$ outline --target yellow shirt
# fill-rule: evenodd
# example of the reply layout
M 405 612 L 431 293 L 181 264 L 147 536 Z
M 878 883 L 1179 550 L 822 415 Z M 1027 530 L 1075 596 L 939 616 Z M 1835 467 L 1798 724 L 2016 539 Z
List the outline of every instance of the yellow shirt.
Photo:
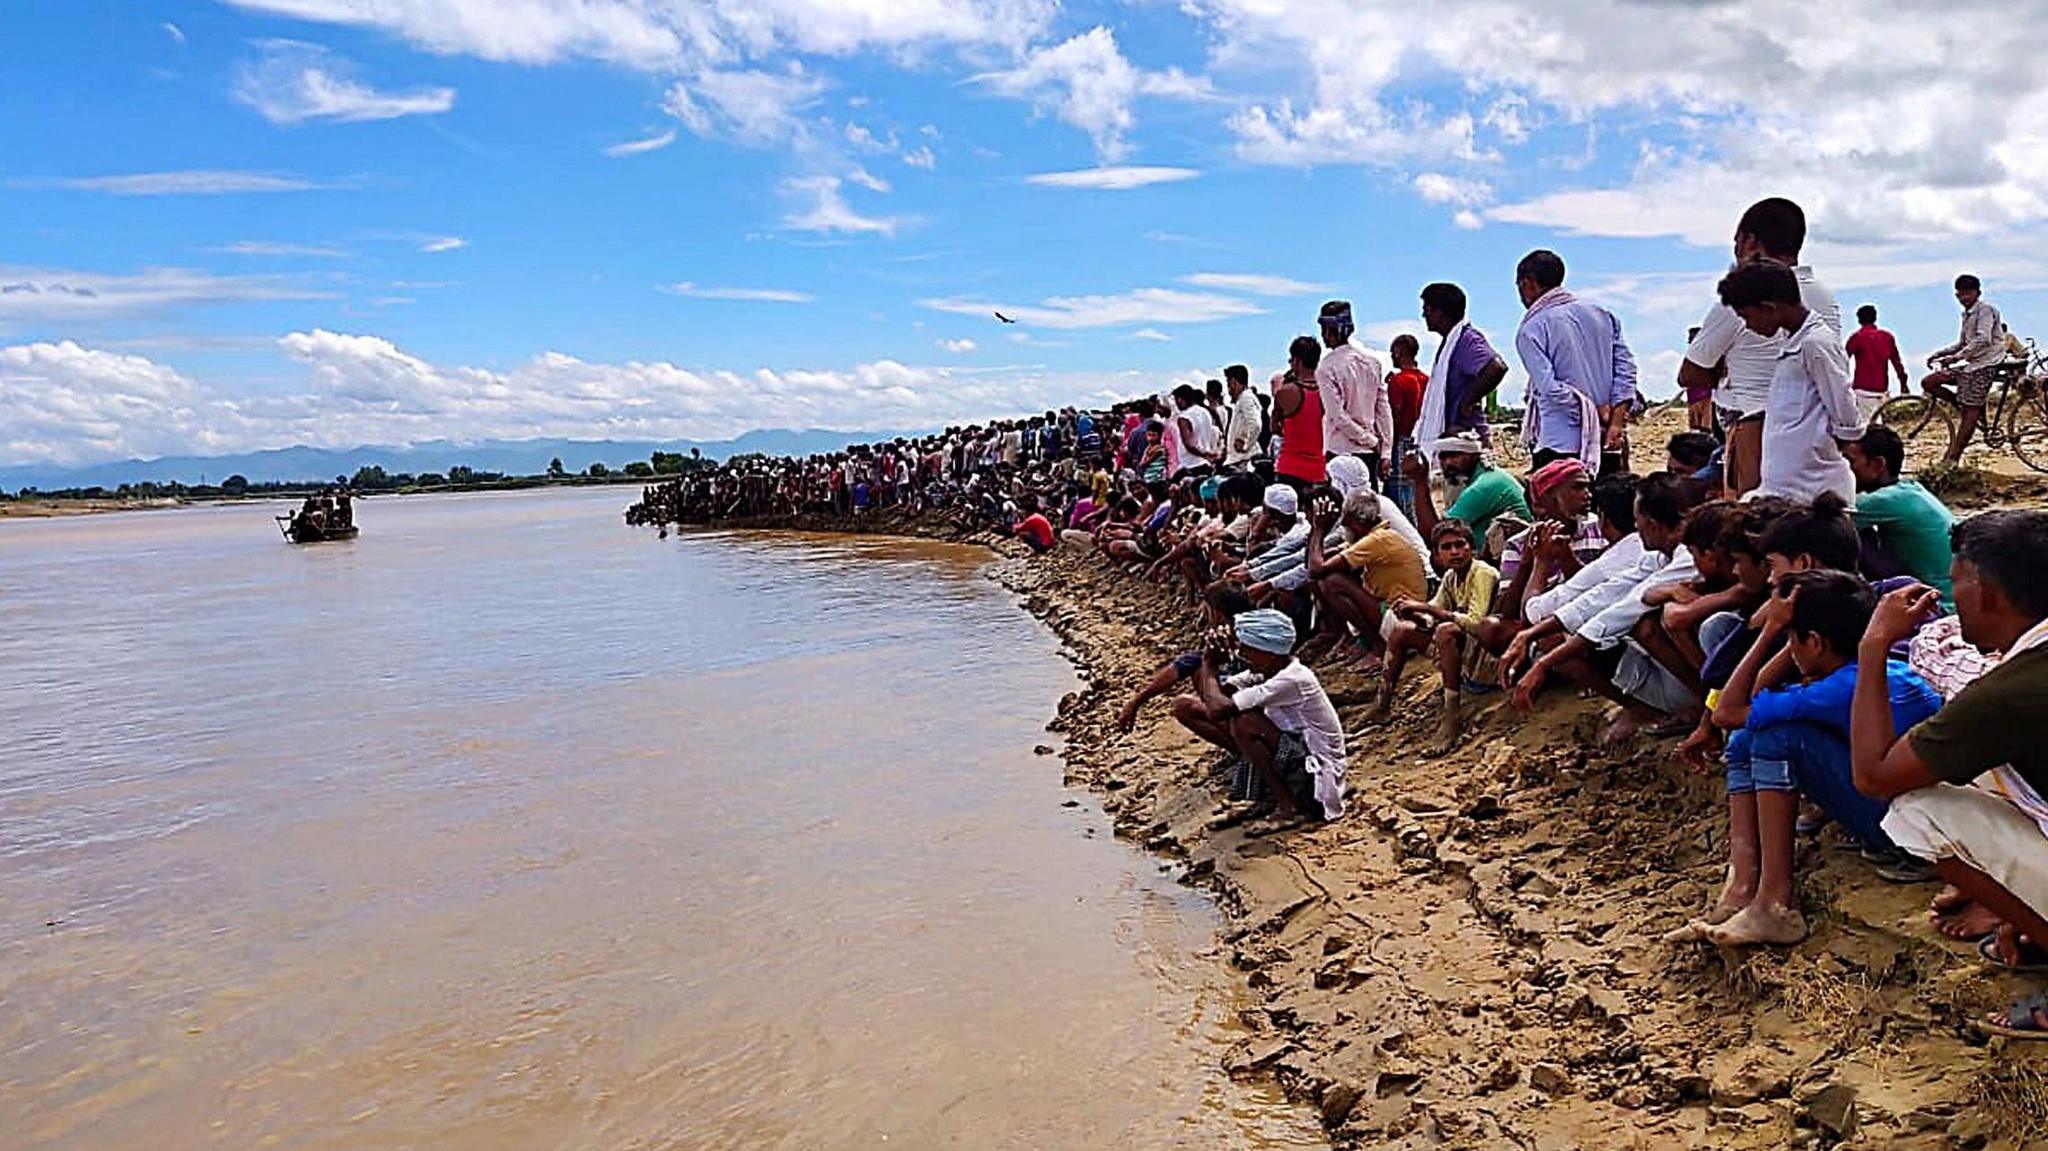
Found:
M 1420 600 L 1428 596 L 1427 582 L 1421 557 L 1408 542 L 1392 529 L 1382 524 L 1346 548 L 1342 555 L 1348 565 L 1359 572 L 1364 588 L 1384 603 L 1403 598 Z
M 1436 595 L 1431 601 L 1434 606 L 1451 613 L 1454 621 L 1467 633 L 1476 632 L 1492 605 L 1499 579 L 1498 570 L 1482 560 L 1474 559 L 1467 573 L 1461 577 L 1455 570 L 1445 572 Z

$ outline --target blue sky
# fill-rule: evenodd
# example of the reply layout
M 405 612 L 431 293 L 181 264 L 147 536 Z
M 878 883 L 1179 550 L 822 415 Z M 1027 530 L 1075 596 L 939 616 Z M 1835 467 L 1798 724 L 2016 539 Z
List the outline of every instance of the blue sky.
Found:
M 1263 379 L 1327 296 L 1351 298 L 1370 343 L 1414 329 L 1416 290 L 1434 278 L 1465 284 L 1479 325 L 1507 350 L 1518 315 L 1511 267 L 1532 246 L 1560 250 L 1576 287 L 1620 313 L 1654 395 L 1668 395 L 1685 328 L 1706 308 L 1736 214 L 1756 195 L 1792 194 L 1813 217 L 1810 260 L 1847 305 L 1874 301 L 1913 356 L 1954 338 L 1953 274 L 1976 270 L 2022 335 L 2040 309 L 2048 160 L 2048 79 L 2034 77 L 2048 22 L 2029 5 L 1905 4 L 1450 0 L 1432 7 L 1319 0 L 251 0 L 103 5 L 14 0 L 0 19 L 0 463 L 81 463 L 139 455 L 542 435 L 718 438 L 763 425 L 898 429 L 1129 394 L 1247 361 Z M 1987 46 L 1967 30 L 1994 15 L 2002 37 Z

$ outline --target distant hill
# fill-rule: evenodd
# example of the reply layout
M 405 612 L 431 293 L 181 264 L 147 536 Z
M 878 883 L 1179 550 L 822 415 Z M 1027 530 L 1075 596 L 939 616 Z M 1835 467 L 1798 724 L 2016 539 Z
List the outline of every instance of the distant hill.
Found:
M 443 440 L 400 446 L 365 446 L 342 450 L 300 446 L 216 457 L 180 456 L 125 461 L 68 468 L 39 465 L 0 466 L 0 489 L 12 491 L 27 487 L 55 490 L 145 482 L 217 483 L 239 473 L 253 483 L 321 480 L 354 473 L 363 466 L 379 466 L 392 473 L 444 472 L 454 466 L 519 475 L 544 473 L 552 459 L 559 457 L 568 471 L 580 472 L 596 461 L 616 469 L 633 460 L 647 460 L 654 451 L 689 453 L 693 448 L 716 460 L 751 453 L 800 456 L 840 450 L 847 445 L 926 433 L 910 431 L 866 432 L 772 429 L 752 431 L 726 441 L 583 441 L 563 439 L 495 440 L 464 444 Z

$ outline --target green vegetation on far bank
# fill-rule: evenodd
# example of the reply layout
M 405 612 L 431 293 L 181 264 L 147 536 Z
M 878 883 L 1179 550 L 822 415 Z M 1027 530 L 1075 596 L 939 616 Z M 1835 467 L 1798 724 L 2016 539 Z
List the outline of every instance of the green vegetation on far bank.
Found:
M 688 454 L 655 451 L 649 459 L 631 461 L 618 468 L 599 462 L 580 472 L 567 472 L 558 456 L 543 473 L 521 476 L 454 465 L 445 472 L 392 473 L 377 464 L 360 468 L 352 475 L 323 479 L 253 482 L 241 475 L 231 475 L 216 484 L 144 481 L 109 487 L 99 485 L 50 490 L 25 487 L 13 494 L 0 489 L 0 501 L 57 505 L 68 503 L 140 507 L 215 500 L 300 498 L 332 486 L 346 486 L 361 495 L 513 490 L 565 486 L 588 486 L 640 482 L 717 466 L 694 450 Z

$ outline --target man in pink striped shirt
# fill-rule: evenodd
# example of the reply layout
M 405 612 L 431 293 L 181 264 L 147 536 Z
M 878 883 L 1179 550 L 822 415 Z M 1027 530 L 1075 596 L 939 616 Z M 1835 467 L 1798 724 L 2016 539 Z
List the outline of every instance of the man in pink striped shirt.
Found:
M 1328 350 L 1316 368 L 1316 380 L 1323 399 L 1324 452 L 1329 458 L 1347 454 L 1360 458 L 1372 471 L 1376 481 L 1388 474 L 1394 442 L 1393 414 L 1380 363 L 1353 339 L 1354 327 L 1351 306 L 1347 301 L 1330 301 L 1323 306 L 1319 315 L 1321 339 Z

